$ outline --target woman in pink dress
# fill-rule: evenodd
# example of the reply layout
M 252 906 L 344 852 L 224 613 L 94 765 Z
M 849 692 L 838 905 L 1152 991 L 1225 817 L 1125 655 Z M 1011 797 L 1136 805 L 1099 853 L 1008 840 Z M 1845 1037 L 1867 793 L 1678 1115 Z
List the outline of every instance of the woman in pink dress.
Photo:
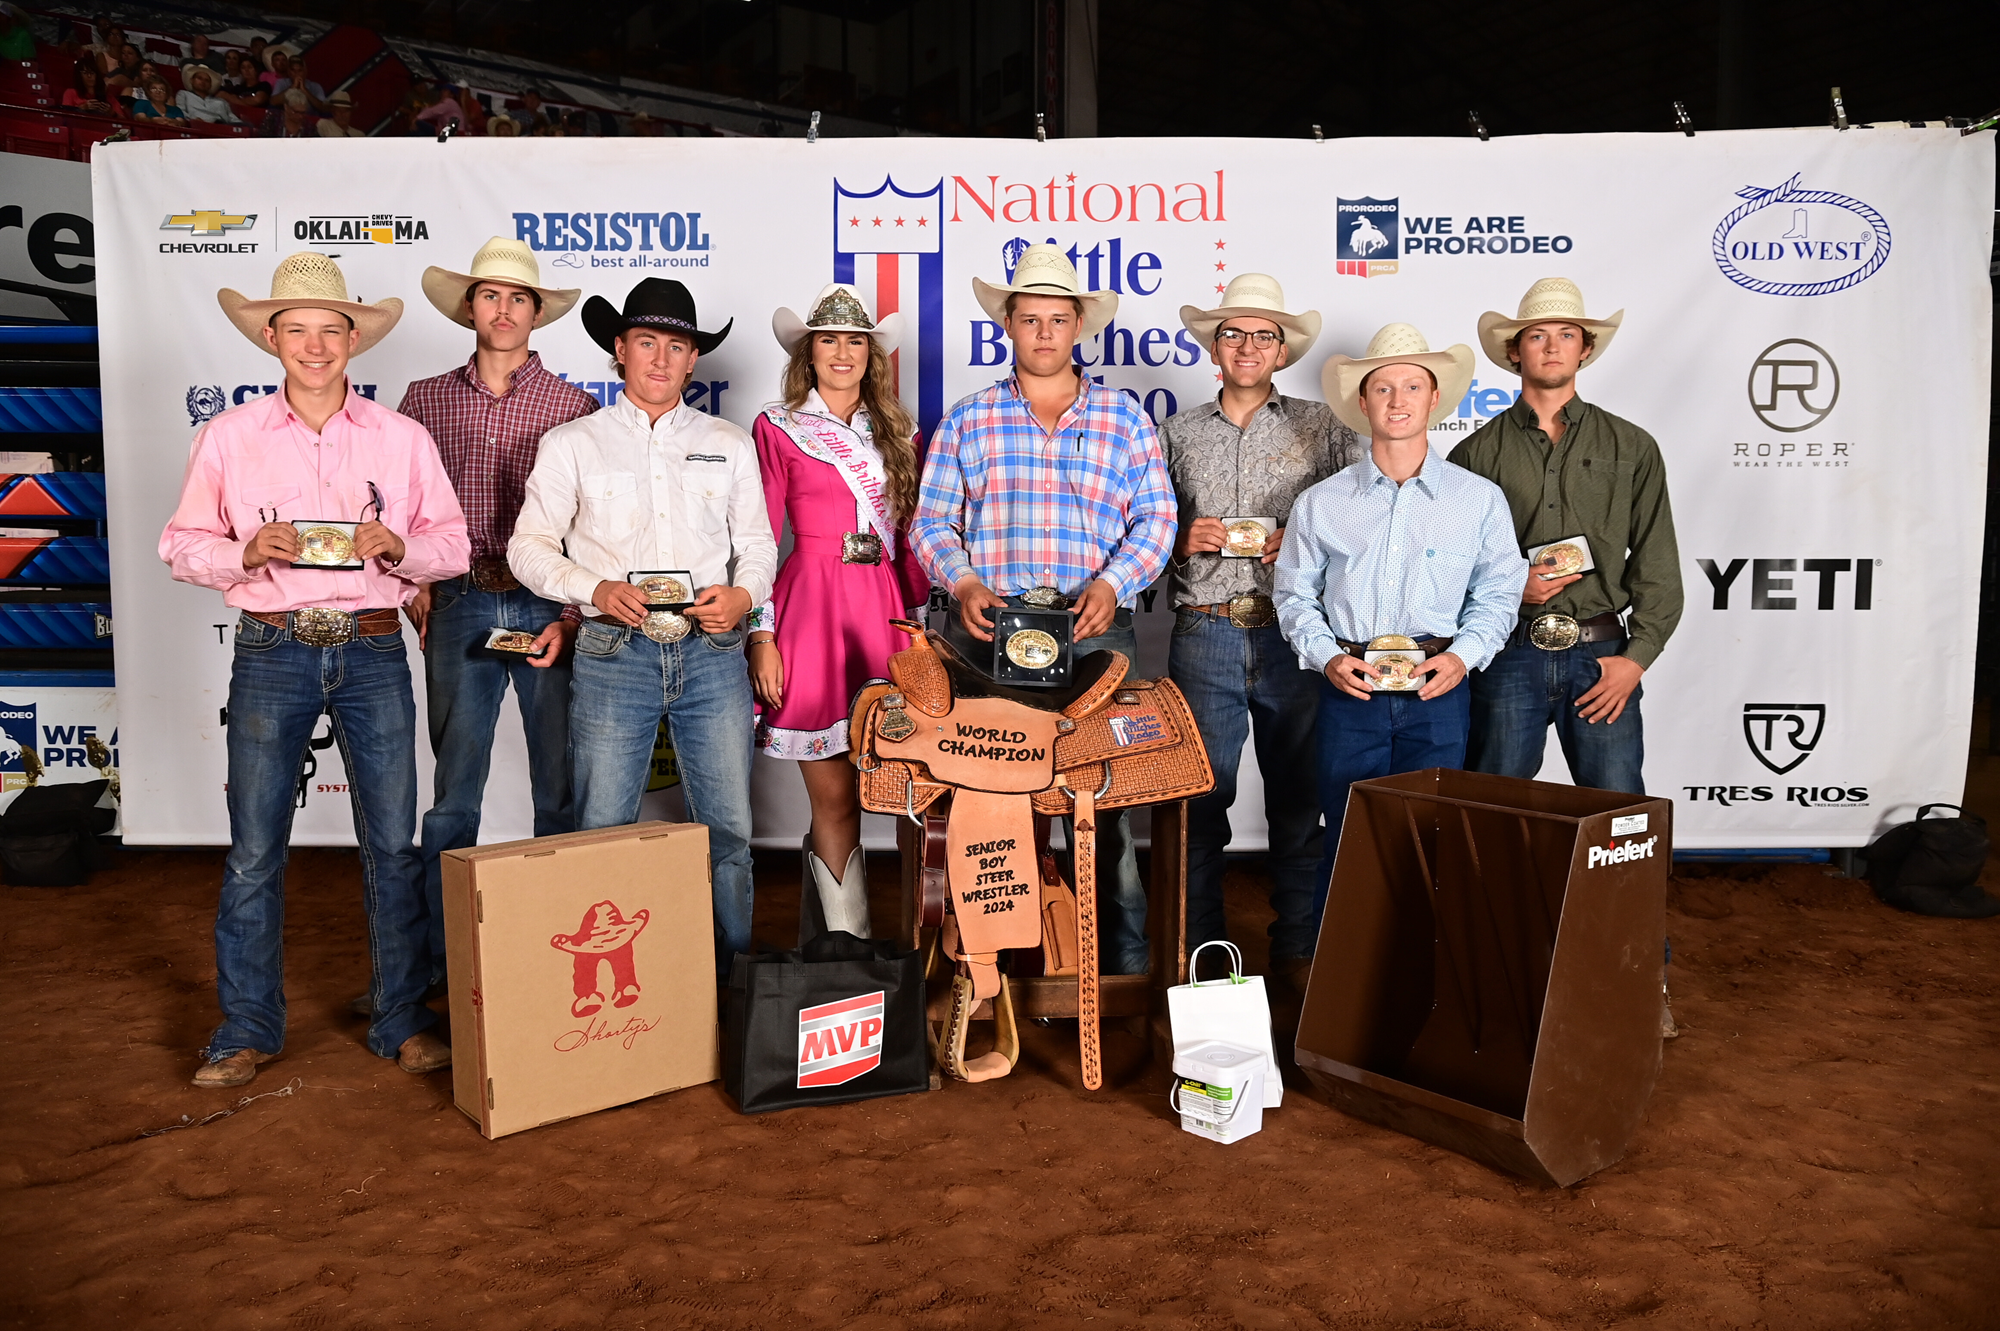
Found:
M 751 614 L 749 673 L 762 710 L 755 737 L 761 752 L 799 762 L 813 814 L 804 852 L 800 937 L 804 941 L 826 928 L 870 937 L 856 775 L 849 758 L 848 714 L 852 698 L 867 680 L 886 678 L 888 657 L 908 642 L 889 622 L 927 600 L 929 585 L 904 537 L 916 500 L 921 469 L 913 420 L 896 395 L 896 373 L 889 359 L 901 330 L 900 313 L 876 321 L 855 287 L 833 283 L 822 290 L 804 319 L 782 307 L 773 316 L 773 331 L 791 356 L 783 377 L 783 400 L 762 411 L 753 425 L 773 532 L 781 538 L 788 518 L 794 542 L 767 604 Z

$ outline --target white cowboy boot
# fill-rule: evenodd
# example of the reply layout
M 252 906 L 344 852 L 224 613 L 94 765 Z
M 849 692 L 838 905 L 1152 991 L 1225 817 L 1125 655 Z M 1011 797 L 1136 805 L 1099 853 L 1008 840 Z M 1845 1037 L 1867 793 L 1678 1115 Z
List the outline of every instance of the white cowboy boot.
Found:
M 826 930 L 841 930 L 862 938 L 872 937 L 865 877 L 865 855 L 858 845 L 850 855 L 842 877 L 836 880 L 822 860 L 808 849 L 805 855 L 819 914 Z M 802 929 L 805 924 L 802 911 Z
M 811 849 L 811 838 L 809 833 L 802 837 L 801 858 L 801 885 L 798 942 L 800 947 L 827 929 L 817 883 L 819 876 L 825 874 L 825 868 Z

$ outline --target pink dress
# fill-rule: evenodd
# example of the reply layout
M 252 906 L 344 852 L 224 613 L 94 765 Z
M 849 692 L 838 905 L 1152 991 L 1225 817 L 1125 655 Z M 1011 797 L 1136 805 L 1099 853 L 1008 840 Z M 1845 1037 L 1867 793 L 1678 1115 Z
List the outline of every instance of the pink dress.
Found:
M 778 574 L 766 613 L 775 615 L 775 635 L 784 670 L 782 707 L 762 710 L 756 729 L 757 748 L 772 757 L 813 760 L 849 751 L 848 714 L 855 693 L 871 679 L 887 679 L 888 657 L 907 646 L 908 638 L 888 622 L 926 601 L 930 582 L 907 547 L 905 522 L 894 531 L 893 549 L 880 564 L 843 564 L 841 558 L 843 533 L 871 531 L 862 508 L 837 464 L 811 456 L 773 418 L 776 406 L 757 416 L 753 427 L 773 534 L 781 538 L 788 517 L 795 545 Z M 857 411 L 852 429 L 827 413 L 814 393 L 799 410 L 814 415 L 813 425 L 823 434 L 831 425 L 854 456 L 871 460 L 878 485 L 883 479 L 864 411 Z

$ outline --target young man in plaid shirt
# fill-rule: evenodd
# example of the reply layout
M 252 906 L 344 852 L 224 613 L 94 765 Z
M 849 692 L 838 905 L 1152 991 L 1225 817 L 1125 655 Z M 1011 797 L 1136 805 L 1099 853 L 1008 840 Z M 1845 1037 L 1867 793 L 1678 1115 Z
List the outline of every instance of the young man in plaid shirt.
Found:
M 464 366 L 409 385 L 399 410 L 430 430 L 467 519 L 473 565 L 469 574 L 425 587 L 406 608 L 424 649 L 430 736 L 435 759 L 434 802 L 422 819 L 421 847 L 426 877 L 433 986 L 441 986 L 445 970 L 440 855 L 476 843 L 495 728 L 510 680 L 515 690 L 527 741 L 535 836 L 574 830 L 568 752 L 570 669 L 565 657 L 577 625 L 560 604 L 536 596 L 511 575 L 505 557 L 544 432 L 598 409 L 591 395 L 550 373 L 529 346 L 531 331 L 567 314 L 582 291 L 540 288 L 538 260 L 524 244 L 495 236 L 478 253 L 466 274 L 431 266 L 422 277 L 425 294 L 442 314 L 476 333 L 476 350 Z M 513 656 L 483 649 L 489 632 L 495 626 L 537 633 L 533 655 Z
M 909 540 L 935 583 L 951 588 L 959 608 L 946 636 L 972 662 L 991 658 L 991 609 L 1009 605 L 1068 609 L 1074 616 L 1075 653 L 1112 649 L 1137 662 L 1130 607 L 1138 592 L 1154 582 L 1168 562 L 1177 526 L 1176 500 L 1153 423 L 1132 397 L 1096 383 L 1077 368 L 1071 352 L 1077 341 L 1098 334 L 1116 313 L 1116 293 L 1082 291 L 1074 268 L 1057 246 L 1037 243 L 1023 252 L 1011 286 L 997 287 L 974 278 L 975 296 L 1013 342 L 1017 373 L 959 402 L 940 423 L 932 440 Z M 1134 974 L 1147 970 L 1146 900 L 1124 811 L 1099 821 L 1099 882 L 1115 884 L 1105 917 L 1106 972 Z

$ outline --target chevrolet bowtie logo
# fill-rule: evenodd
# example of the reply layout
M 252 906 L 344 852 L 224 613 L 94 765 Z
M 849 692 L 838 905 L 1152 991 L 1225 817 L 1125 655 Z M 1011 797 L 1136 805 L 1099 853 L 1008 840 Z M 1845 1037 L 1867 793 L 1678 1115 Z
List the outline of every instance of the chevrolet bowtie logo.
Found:
M 257 214 L 237 215 L 217 210 L 195 210 L 188 213 L 167 215 L 160 227 L 164 230 L 186 230 L 197 236 L 219 236 L 228 231 L 253 228 L 257 219 Z

